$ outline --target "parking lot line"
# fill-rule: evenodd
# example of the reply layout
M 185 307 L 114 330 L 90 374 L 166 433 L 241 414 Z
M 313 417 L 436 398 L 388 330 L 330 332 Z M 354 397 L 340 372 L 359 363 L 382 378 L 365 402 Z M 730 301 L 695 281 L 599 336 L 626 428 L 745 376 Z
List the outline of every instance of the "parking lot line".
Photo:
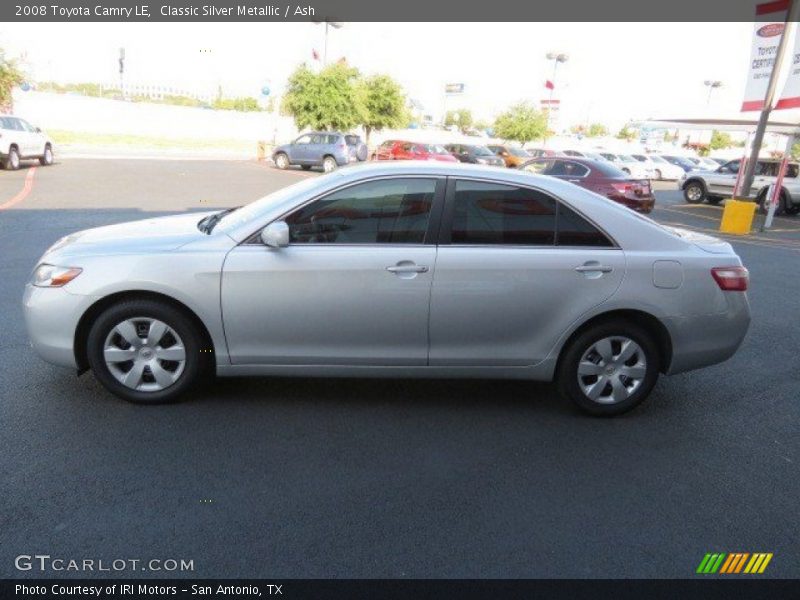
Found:
M 5 210 L 23 201 L 28 196 L 33 186 L 33 180 L 37 167 L 30 167 L 25 177 L 23 188 L 16 195 L 6 202 L 0 205 L 0 210 Z

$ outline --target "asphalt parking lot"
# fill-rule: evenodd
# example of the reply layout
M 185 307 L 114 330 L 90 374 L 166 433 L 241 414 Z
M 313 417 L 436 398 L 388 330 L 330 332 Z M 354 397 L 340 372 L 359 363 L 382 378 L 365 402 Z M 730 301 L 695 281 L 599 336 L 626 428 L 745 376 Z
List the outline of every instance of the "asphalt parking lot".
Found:
M 193 559 L 194 572 L 174 575 L 205 577 L 692 577 L 705 552 L 774 552 L 766 577 L 800 577 L 800 519 L 796 518 L 800 491 L 800 373 L 798 369 L 800 218 L 777 218 L 775 231 L 732 241 L 751 272 L 752 326 L 740 352 L 725 364 L 660 380 L 648 402 L 622 418 L 603 420 L 583 416 L 561 401 L 550 385 L 524 382 L 285 379 L 223 379 L 182 404 L 150 407 L 130 405 L 107 394 L 89 373 L 81 377 L 42 362 L 27 345 L 20 304 L 23 287 L 39 255 L 60 236 L 79 229 L 177 211 L 236 206 L 315 173 L 283 172 L 249 161 L 66 160 L 52 167 L 0 173 L 0 310 L 2 314 L 0 346 L 0 573 L 7 577 L 43 575 L 14 570 L 14 556 L 37 553 L 70 559 Z M 721 208 L 685 205 L 673 185 L 660 185 L 655 219 L 714 231 Z

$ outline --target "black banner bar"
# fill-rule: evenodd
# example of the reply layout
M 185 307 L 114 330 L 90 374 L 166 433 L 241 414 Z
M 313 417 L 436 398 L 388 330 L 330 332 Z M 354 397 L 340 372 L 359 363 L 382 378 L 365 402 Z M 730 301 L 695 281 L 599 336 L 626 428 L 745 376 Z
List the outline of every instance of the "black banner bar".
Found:
M 282 580 L 278 579 L 228 580 L 195 580 L 75 579 L 3 580 L 0 589 L 0 598 L 49 598 L 56 599 L 79 598 L 123 599 L 142 598 L 158 599 L 219 598 L 271 598 L 291 600 L 355 600 L 364 599 L 397 600 L 439 600 L 452 598 L 460 600 L 541 600 L 564 598 L 571 600 L 594 600 L 613 596 L 614 600 L 664 600 L 701 598 L 705 600 L 731 600 L 790 599 L 800 597 L 800 580 L 747 579 L 738 577 L 714 577 L 680 580 L 368 580 Z
M 496 0 L 490 2 L 407 0 L 309 0 L 304 3 L 268 0 L 78 0 L 3 0 L 0 4 L 0 21 L 15 22 L 114 22 L 287 22 L 296 21 L 407 22 L 590 22 L 704 22 L 768 20 L 769 15 L 756 16 L 756 0 L 672 0 L 668 2 L 661 0 L 576 0 L 563 2 L 545 1 Z M 709 39 L 700 42 L 724 44 L 726 40 L 714 40 L 709 32 Z M 631 39 L 636 41 L 636 31 L 631 31 Z

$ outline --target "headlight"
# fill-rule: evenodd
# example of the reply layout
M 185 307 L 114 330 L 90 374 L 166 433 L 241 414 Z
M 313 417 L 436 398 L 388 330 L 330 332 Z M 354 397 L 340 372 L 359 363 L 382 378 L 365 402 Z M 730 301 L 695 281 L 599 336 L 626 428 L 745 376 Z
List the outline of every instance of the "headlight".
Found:
M 62 267 L 46 264 L 41 264 L 35 269 L 32 279 L 32 285 L 39 287 L 60 287 L 68 283 L 77 277 L 83 270 L 76 267 Z

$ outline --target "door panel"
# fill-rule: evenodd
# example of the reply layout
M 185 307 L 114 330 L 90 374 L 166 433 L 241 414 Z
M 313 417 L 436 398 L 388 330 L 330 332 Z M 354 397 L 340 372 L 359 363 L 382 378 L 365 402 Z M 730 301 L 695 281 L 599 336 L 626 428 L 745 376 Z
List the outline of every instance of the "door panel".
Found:
M 222 289 L 222 310 L 232 364 L 426 365 L 428 349 L 428 309 L 436 252 L 435 246 L 394 246 L 312 245 L 272 249 L 257 245 L 241 245 L 231 252 L 225 262 Z M 427 267 L 427 272 L 416 272 L 412 266 Z
M 625 273 L 624 253 L 617 249 L 440 246 L 438 253 L 431 302 L 430 365 L 512 366 L 531 365 L 543 360 L 567 328 L 584 313 L 612 296 L 619 286 Z M 575 270 L 585 266 L 611 267 L 608 273 Z

